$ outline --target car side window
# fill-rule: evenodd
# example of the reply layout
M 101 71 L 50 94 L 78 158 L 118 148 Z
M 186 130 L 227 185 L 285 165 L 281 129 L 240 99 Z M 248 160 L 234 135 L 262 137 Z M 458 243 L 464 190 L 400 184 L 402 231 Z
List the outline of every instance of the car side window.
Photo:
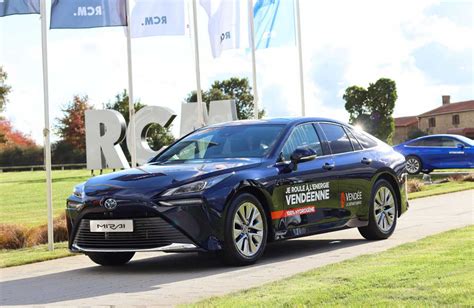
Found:
M 424 146 L 424 141 L 426 140 L 417 140 L 415 141 L 411 142 L 407 145 L 409 146 L 418 147 Z
M 329 145 L 333 154 L 337 154 L 341 153 L 352 152 L 353 148 L 349 139 L 342 126 L 334 124 L 325 123 L 321 123 L 320 125 L 322 129 L 328 140 Z
M 452 138 L 444 137 L 442 137 L 442 146 L 444 147 L 448 147 L 453 148 L 457 147 L 457 145 L 462 143 Z
M 315 129 L 312 124 L 308 123 L 309 124 L 303 124 L 295 127 L 285 143 L 282 149 L 282 159 L 285 161 L 289 161 L 292 153 L 299 147 L 308 147 L 314 150 L 318 156 L 322 156 L 323 154 L 321 143 Z
M 354 136 L 351 130 L 346 128 L 346 132 L 350 140 L 355 151 L 362 150 L 362 147 L 358 141 Z
M 431 137 L 433 138 L 428 138 L 424 140 L 424 144 L 422 145 L 429 147 L 442 147 L 443 145 L 442 139 L 438 137 Z
M 376 141 L 368 136 L 368 135 L 361 131 L 355 130 L 351 130 L 351 131 L 357 139 L 363 148 L 366 149 L 372 148 L 377 146 L 378 145 L 377 141 Z

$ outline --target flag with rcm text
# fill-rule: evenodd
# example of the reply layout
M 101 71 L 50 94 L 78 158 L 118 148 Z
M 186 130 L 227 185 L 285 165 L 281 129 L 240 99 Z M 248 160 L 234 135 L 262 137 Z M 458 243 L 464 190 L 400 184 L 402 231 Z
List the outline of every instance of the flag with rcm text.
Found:
M 240 47 L 240 4 L 239 0 L 200 0 L 200 3 L 205 10 L 209 18 L 208 29 L 210 40 L 213 57 L 215 58 L 220 56 L 223 50 L 236 49 Z
M 0 17 L 11 15 L 26 14 L 40 14 L 40 0 L 0 0 Z
M 253 12 L 254 16 L 255 44 L 256 49 L 260 49 L 295 45 L 296 41 L 295 32 L 294 0 L 257 0 L 254 6 Z
M 185 35 L 185 16 L 184 0 L 137 0 L 131 15 L 131 37 L 135 38 L 152 36 Z
M 126 0 L 53 0 L 51 8 L 51 18 L 50 29 L 82 28 L 109 27 L 116 26 L 127 26 L 126 9 Z

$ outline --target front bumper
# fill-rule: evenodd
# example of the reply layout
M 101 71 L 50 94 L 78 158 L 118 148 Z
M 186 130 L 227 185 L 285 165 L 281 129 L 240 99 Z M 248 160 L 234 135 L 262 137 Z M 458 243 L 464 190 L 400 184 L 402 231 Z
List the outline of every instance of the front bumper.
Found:
M 191 205 L 182 205 L 164 206 L 159 203 L 128 200 L 118 200 L 118 205 L 116 209 L 108 211 L 101 205 L 101 201 L 93 200 L 88 200 L 80 209 L 66 208 L 69 236 L 69 249 L 73 252 L 120 252 L 161 251 L 169 252 L 184 251 L 217 250 L 221 247 L 209 220 L 209 216 L 203 204 Z M 90 220 L 113 220 L 123 219 L 132 220 L 134 225 L 133 232 L 90 232 Z M 71 197 L 67 202 L 72 202 Z

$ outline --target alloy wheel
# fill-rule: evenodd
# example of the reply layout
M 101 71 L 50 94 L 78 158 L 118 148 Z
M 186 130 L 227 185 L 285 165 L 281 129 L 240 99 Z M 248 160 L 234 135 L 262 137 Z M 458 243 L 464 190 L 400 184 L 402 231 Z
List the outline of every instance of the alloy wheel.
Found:
M 394 222 L 395 218 L 395 199 L 390 189 L 382 185 L 377 191 L 374 200 L 374 212 L 375 220 L 379 229 L 383 232 L 389 232 Z
M 407 161 L 406 166 L 407 171 L 411 174 L 414 174 L 418 172 L 420 168 L 420 163 L 417 159 L 413 158 L 409 158 Z
M 241 204 L 235 213 L 233 223 L 233 231 L 234 245 L 242 256 L 247 257 L 252 257 L 258 252 L 262 244 L 264 228 L 262 217 L 262 215 L 256 205 L 248 201 Z

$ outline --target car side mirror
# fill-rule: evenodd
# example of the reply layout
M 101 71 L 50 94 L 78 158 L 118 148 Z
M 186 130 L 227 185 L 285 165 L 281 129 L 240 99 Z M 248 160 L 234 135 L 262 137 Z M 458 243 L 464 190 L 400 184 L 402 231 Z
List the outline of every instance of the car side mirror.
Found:
M 305 162 L 313 160 L 317 157 L 317 153 L 312 149 L 308 147 L 299 147 L 294 150 L 290 157 L 291 163 L 295 166 L 299 163 Z
M 460 143 L 458 143 L 457 146 L 458 149 L 464 149 L 465 148 L 464 144 Z

